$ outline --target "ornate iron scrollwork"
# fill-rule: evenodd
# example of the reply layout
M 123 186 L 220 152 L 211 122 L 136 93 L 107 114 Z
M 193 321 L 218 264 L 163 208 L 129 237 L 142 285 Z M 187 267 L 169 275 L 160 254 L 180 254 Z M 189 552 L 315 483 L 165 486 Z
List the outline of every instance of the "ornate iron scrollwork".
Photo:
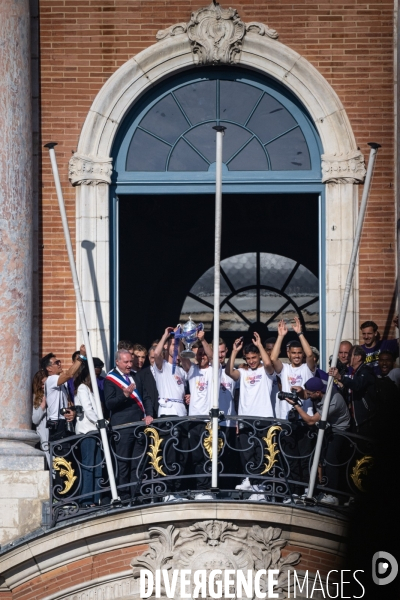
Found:
M 356 461 L 351 474 L 351 478 L 354 484 L 360 491 L 364 492 L 366 491 L 362 484 L 363 483 L 361 475 L 367 475 L 369 470 L 373 466 L 374 460 L 372 456 L 365 456 L 360 459 Z
M 208 436 L 204 438 L 204 440 L 203 445 L 209 456 L 210 460 L 212 460 L 212 445 L 213 435 L 212 426 L 210 422 L 208 422 L 205 428 L 208 432 Z M 224 443 L 222 439 L 220 437 L 218 440 L 218 453 L 220 452 L 222 448 Z
M 272 426 L 268 431 L 267 436 L 263 438 L 266 444 L 266 449 L 267 451 L 264 456 L 267 461 L 265 465 L 265 469 L 260 473 L 263 475 L 270 471 L 277 461 L 276 456 L 281 451 L 276 449 L 277 444 L 274 440 L 275 434 L 283 429 L 279 426 Z
M 68 461 L 64 458 L 60 457 L 54 457 L 53 460 L 53 469 L 60 472 L 60 477 L 66 477 L 67 480 L 64 483 L 65 489 L 59 492 L 60 495 L 66 494 L 72 487 L 78 476 L 75 476 L 75 472 L 70 461 Z
M 156 429 L 152 427 L 147 427 L 144 431 L 145 434 L 149 434 L 151 436 L 153 443 L 149 445 L 149 450 L 146 454 L 151 458 L 150 465 L 154 468 L 156 472 L 165 477 L 166 475 L 163 470 L 163 465 L 159 464 L 163 456 L 157 456 L 160 450 L 160 447 L 163 440 L 159 435 Z

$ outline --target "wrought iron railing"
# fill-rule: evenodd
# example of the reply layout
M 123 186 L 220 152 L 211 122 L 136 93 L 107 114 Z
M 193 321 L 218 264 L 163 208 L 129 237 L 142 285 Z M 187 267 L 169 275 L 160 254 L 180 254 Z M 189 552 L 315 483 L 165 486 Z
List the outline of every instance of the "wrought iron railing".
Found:
M 305 498 L 318 429 L 297 421 L 242 417 L 229 417 L 231 428 L 221 425 L 219 429 L 219 467 L 218 490 L 211 490 L 212 434 L 209 417 L 166 418 L 156 419 L 148 427 L 142 422 L 131 423 L 114 428 L 108 432 L 118 491 L 121 501 L 112 504 L 109 481 L 100 436 L 96 433 L 72 436 L 50 444 L 51 463 L 54 469 L 50 473 L 50 497 L 52 524 L 84 514 L 127 507 L 139 507 L 157 502 L 207 500 L 243 502 L 259 502 L 305 506 L 312 510 L 321 510 L 321 506 L 344 513 L 348 511 L 354 497 L 366 490 L 369 470 L 373 463 L 373 443 L 366 438 L 333 428 L 327 428 L 314 497 L 316 501 L 308 502 Z M 131 445 L 134 451 L 127 457 Z

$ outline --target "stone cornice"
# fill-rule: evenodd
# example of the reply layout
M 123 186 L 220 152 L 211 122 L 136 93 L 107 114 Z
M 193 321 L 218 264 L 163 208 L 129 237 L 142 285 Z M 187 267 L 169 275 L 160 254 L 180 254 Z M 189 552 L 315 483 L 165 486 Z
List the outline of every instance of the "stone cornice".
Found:
M 358 151 L 354 152 L 351 152 L 346 155 L 322 155 L 322 161 L 321 165 L 322 173 L 322 183 L 348 183 L 352 184 L 357 183 L 363 183 L 366 173 L 364 158 L 363 154 Z
M 69 180 L 73 186 L 80 185 L 87 185 L 110 184 L 111 182 L 112 168 L 112 158 L 106 158 L 87 156 L 77 153 L 75 153 L 69 161 Z
M 236 64 L 240 59 L 243 39 L 247 32 L 276 39 L 279 35 L 276 31 L 261 23 L 253 22 L 246 24 L 240 18 L 236 9 L 230 8 L 223 9 L 218 3 L 213 2 L 208 6 L 201 8 L 193 12 L 189 23 L 178 23 L 158 32 L 156 38 L 160 41 L 170 37 L 184 34 L 189 38 L 194 58 L 198 65 L 223 64 Z

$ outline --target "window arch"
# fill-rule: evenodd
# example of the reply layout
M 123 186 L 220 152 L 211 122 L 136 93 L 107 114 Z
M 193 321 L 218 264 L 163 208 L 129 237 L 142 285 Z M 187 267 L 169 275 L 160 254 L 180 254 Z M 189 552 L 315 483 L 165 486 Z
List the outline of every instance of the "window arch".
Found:
M 320 150 L 318 136 L 306 112 L 296 99 L 282 86 L 270 79 L 245 70 L 232 68 L 207 70 L 201 69 L 168 80 L 149 93 L 131 109 L 116 140 L 115 174 L 118 184 L 148 179 L 151 172 L 151 182 L 164 181 L 175 181 L 177 173 L 192 173 L 198 177 L 213 180 L 215 167 L 215 133 L 211 128 L 217 124 L 226 126 L 223 151 L 224 181 L 235 180 L 242 174 L 247 172 L 252 179 L 258 175 L 263 181 L 279 179 L 320 182 Z
M 305 331 L 319 331 L 319 283 L 317 277 L 303 265 L 289 258 L 275 254 L 260 252 L 252 252 L 225 258 L 221 264 L 220 331 L 225 331 L 242 333 L 249 330 L 257 323 L 261 323 L 271 331 L 276 331 L 279 319 L 292 320 L 294 316 L 299 316 Z M 214 266 L 205 272 L 192 287 L 181 309 L 181 321 L 185 322 L 190 314 L 197 321 L 203 321 L 206 330 L 212 330 L 214 298 Z

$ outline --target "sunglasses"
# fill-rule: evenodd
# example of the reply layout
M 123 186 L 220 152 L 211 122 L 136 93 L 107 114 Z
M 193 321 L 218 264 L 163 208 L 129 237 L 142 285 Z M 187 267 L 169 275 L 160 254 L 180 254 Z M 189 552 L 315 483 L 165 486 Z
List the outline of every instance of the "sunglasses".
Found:
M 60 366 L 58 365 L 61 365 L 61 360 L 57 360 L 53 362 L 53 364 L 52 362 L 50 366 L 56 365 Z

